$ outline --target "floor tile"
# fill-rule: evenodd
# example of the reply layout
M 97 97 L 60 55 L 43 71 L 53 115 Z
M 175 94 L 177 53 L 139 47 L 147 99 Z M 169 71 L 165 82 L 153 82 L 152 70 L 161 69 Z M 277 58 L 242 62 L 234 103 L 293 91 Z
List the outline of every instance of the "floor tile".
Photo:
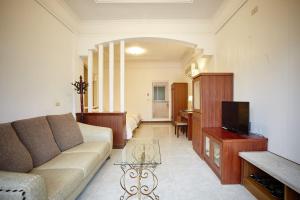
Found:
M 180 134 L 178 139 L 174 134 L 174 129 L 172 125 L 164 123 L 165 124 L 156 124 L 142 124 L 136 131 L 133 137 L 142 138 L 155 138 L 159 139 L 161 149 L 162 164 L 158 166 L 155 172 L 159 180 L 158 187 L 155 191 L 159 195 L 161 200 L 253 200 L 255 199 L 242 185 L 222 185 L 217 177 L 204 161 L 200 159 L 198 155 L 193 150 L 191 141 L 188 141 L 184 135 Z M 80 200 L 118 200 L 123 193 L 119 183 L 122 172 L 119 166 L 114 165 L 114 163 L 118 158 L 120 156 L 121 150 L 113 150 L 112 156 L 101 168 L 97 173 L 94 178 L 78 198 Z

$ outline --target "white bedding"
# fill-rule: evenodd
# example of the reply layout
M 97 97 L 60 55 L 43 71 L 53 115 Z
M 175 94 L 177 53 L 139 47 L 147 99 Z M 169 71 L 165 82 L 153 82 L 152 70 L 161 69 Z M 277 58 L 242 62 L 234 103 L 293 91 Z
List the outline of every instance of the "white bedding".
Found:
M 126 116 L 126 139 L 131 139 L 133 135 L 133 131 L 137 128 L 139 123 L 140 123 L 141 119 L 140 115 L 138 114 L 131 113 L 127 113 Z M 98 112 L 98 109 L 94 108 L 93 107 L 93 112 Z M 87 107 L 86 108 L 87 110 Z
M 127 114 L 127 117 L 131 118 L 138 124 L 141 120 L 141 118 L 139 114 Z
M 127 114 L 126 117 L 126 126 L 127 138 L 125 139 L 131 139 L 133 135 L 133 131 L 138 127 L 138 125 L 141 120 L 140 116 L 137 114 Z

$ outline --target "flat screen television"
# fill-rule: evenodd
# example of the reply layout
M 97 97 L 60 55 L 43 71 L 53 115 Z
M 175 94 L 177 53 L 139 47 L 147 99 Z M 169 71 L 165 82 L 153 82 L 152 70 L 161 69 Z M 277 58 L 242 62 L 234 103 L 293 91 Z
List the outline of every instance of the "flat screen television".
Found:
M 236 102 L 232 101 L 232 102 L 227 101 L 223 101 L 222 104 L 222 127 L 225 129 L 242 134 L 248 134 L 249 132 L 249 102 Z

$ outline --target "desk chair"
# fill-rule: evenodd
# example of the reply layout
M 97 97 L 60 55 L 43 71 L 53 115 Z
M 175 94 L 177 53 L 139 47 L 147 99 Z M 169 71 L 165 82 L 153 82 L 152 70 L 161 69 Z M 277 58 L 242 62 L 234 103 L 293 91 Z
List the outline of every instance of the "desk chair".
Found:
M 179 136 L 179 131 L 181 130 L 183 134 L 185 134 L 187 138 L 187 126 L 188 126 L 187 122 L 182 121 L 180 116 L 177 116 L 177 119 L 174 124 L 175 126 L 175 136 L 176 134 L 178 138 Z

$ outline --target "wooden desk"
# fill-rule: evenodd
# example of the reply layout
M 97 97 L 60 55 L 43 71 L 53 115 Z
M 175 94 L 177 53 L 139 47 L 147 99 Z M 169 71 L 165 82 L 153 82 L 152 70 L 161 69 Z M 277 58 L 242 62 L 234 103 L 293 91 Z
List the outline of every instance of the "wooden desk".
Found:
M 192 140 L 192 113 L 194 112 L 187 110 L 181 110 L 180 112 L 180 116 L 182 120 L 187 122 L 188 126 L 187 134 L 188 136 L 188 140 Z

